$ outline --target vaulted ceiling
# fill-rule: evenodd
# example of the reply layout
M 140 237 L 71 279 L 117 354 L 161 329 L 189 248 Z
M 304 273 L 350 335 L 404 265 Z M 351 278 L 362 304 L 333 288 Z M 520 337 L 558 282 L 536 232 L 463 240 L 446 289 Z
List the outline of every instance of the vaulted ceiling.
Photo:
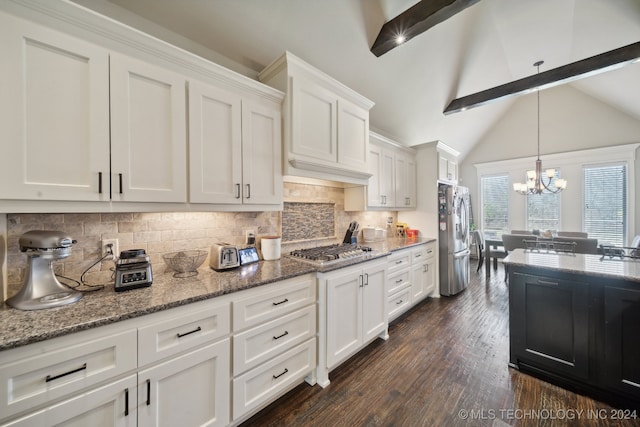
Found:
M 465 155 L 510 107 L 515 99 L 502 100 L 466 111 L 445 116 L 443 112 L 451 100 L 535 74 L 534 62 L 545 60 L 541 72 L 640 41 L 640 0 L 482 0 L 378 58 L 369 51 L 383 24 L 415 4 L 415 0 L 73 0 L 161 38 L 168 38 L 166 29 L 232 60 L 226 66 L 253 77 L 286 49 L 375 102 L 370 121 L 373 129 L 408 146 L 439 139 Z M 640 120 L 640 62 L 623 68 L 569 83 L 576 88 Z M 169 41 L 180 44 L 180 37 Z

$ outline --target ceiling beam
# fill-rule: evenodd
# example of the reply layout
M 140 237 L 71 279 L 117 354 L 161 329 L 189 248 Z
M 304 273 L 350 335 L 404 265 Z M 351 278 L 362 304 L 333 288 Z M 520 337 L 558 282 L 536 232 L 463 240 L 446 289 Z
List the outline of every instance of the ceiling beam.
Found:
M 632 44 L 594 56 L 537 74 L 489 89 L 452 100 L 444 111 L 445 115 L 463 111 L 498 100 L 533 91 L 537 89 L 544 89 L 619 68 L 640 59 L 640 41 Z
M 422 0 L 399 15 L 384 24 L 381 29 L 370 51 L 378 57 L 438 24 L 444 21 L 479 1 L 480 0 Z M 397 38 L 400 34 L 403 38 L 403 43 L 398 43 Z

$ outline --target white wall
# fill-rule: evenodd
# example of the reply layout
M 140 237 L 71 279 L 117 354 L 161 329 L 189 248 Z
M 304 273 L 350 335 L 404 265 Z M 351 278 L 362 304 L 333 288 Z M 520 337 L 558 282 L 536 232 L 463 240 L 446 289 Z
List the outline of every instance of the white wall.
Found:
M 634 118 L 568 85 L 563 85 L 540 92 L 540 149 L 544 167 L 554 167 L 544 162 L 544 154 L 566 152 L 640 142 L 640 118 Z M 536 156 L 537 146 L 537 117 L 536 94 L 533 93 L 519 98 L 507 112 L 487 133 L 462 161 L 459 166 L 461 185 L 469 186 L 476 211 L 479 207 L 479 186 L 475 164 L 534 156 Z M 581 205 L 581 190 L 580 175 L 567 170 L 568 175 L 562 170 L 563 177 L 567 178 L 569 184 L 562 197 L 568 202 L 563 204 L 563 229 L 580 229 L 582 223 L 575 218 L 581 218 L 581 213 L 571 212 L 574 207 L 579 210 Z M 514 208 L 510 210 L 510 222 L 512 229 L 520 228 L 524 222 L 524 197 L 517 195 L 514 191 L 512 199 Z M 640 234 L 640 198 L 635 199 L 635 230 L 630 230 L 631 235 Z M 640 175 L 638 162 L 636 160 L 635 188 L 640 188 Z M 517 197 L 522 197 L 521 206 L 517 204 Z M 479 212 L 474 212 L 474 217 L 479 218 Z M 518 181 L 525 180 L 523 175 Z

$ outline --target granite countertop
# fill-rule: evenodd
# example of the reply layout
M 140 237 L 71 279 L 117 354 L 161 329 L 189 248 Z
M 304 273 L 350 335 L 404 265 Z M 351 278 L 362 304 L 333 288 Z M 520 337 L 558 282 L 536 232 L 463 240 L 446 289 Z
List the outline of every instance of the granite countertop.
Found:
M 309 263 L 303 262 L 284 256 L 280 260 L 258 262 L 227 271 L 217 272 L 205 266 L 200 267 L 197 276 L 186 278 L 174 278 L 171 272 L 154 272 L 154 283 L 149 287 L 122 292 L 115 292 L 113 282 L 100 291 L 85 293 L 78 302 L 63 306 L 41 310 L 23 311 L 12 308 L 4 303 L 0 308 L 0 351 L 104 325 L 243 290 L 310 273 L 330 271 L 370 260 L 387 256 L 390 252 L 433 241 L 436 239 L 416 239 L 412 240 L 391 238 L 386 241 L 367 245 L 375 251 L 365 259 L 349 260 L 320 268 Z
M 532 267 L 560 272 L 573 273 L 594 276 L 627 280 L 640 282 L 640 261 L 628 259 L 611 259 L 602 255 L 582 254 L 560 253 L 549 251 L 534 251 L 522 249 L 517 249 L 509 253 L 510 254 L 502 261 L 508 265 Z

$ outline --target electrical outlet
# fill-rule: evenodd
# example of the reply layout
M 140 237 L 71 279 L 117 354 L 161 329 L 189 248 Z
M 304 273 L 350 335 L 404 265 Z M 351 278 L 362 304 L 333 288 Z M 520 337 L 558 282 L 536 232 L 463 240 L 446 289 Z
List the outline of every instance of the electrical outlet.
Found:
M 102 255 L 104 257 L 108 255 L 110 250 L 111 257 L 107 257 L 106 259 L 110 259 L 115 260 L 119 252 L 119 248 L 118 239 L 105 239 L 101 241 Z M 109 244 L 111 246 L 109 249 Z
M 256 243 L 255 240 L 255 231 L 251 230 L 245 230 L 245 243 L 248 245 L 252 245 Z

